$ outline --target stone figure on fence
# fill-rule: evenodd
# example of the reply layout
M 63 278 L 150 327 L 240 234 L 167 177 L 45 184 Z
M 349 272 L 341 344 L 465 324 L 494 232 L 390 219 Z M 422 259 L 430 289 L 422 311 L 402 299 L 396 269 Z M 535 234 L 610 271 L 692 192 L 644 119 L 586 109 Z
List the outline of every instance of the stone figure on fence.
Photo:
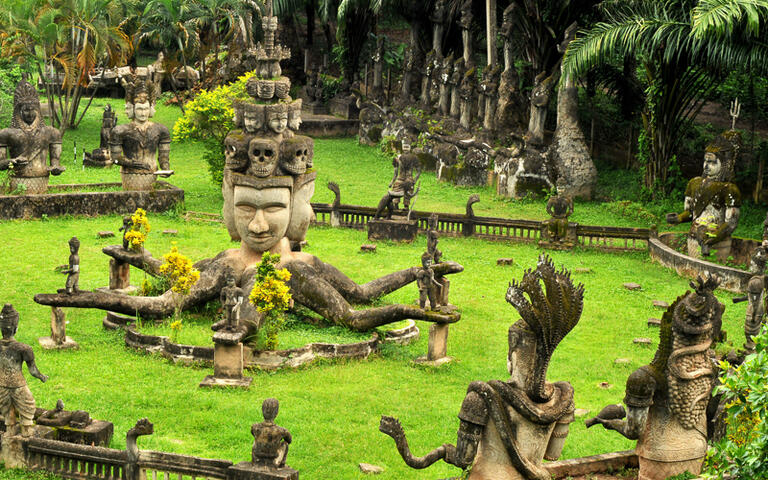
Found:
M 517 309 L 522 319 L 510 327 L 507 364 L 511 377 L 509 381 L 471 382 L 458 416 L 460 420 L 456 446 L 446 444 L 421 457 L 414 457 L 409 449 L 404 431 L 397 418 L 382 416 L 380 430 L 394 439 L 399 453 L 411 468 L 425 468 L 441 459 L 462 469 L 472 466 L 468 480 L 503 479 L 548 480 L 551 476 L 541 463 L 543 459 L 554 460 L 559 457 L 574 416 L 573 389 L 568 382 L 546 382 L 546 373 L 554 349 L 579 321 L 583 304 L 583 285 L 574 285 L 567 270 L 557 271 L 549 257 L 541 256 L 535 270 L 526 270 L 521 281 L 511 283 L 506 294 L 507 301 Z
M 747 285 L 747 296 L 748 306 L 746 311 L 744 328 L 745 338 L 744 350 L 747 355 L 755 352 L 755 343 L 753 337 L 757 335 L 761 332 L 765 317 L 766 312 L 765 305 L 765 275 L 754 275 L 749 281 Z
M 36 411 L 35 401 L 28 387 L 22 371 L 22 366 L 26 362 L 30 374 L 43 382 L 47 381 L 48 377 L 40 372 L 36 366 L 34 352 L 30 346 L 16 341 L 14 337 L 17 331 L 19 320 L 19 315 L 12 305 L 7 303 L 0 313 L 0 329 L 2 336 L 0 343 L 0 404 L 0 413 L 3 417 L 8 435 L 19 435 L 19 423 L 21 427 L 20 432 L 23 436 L 31 436 L 34 426 L 33 418 Z
M 123 222 L 121 226 L 118 231 L 122 233 L 122 243 L 123 249 L 128 250 L 131 248 L 130 241 L 127 236 L 128 232 L 131 231 L 132 224 L 133 224 L 131 215 L 123 216 Z
M 722 306 L 712 293 L 720 281 L 715 277 L 699 278 L 691 284 L 693 290 L 678 298 L 662 315 L 659 346 L 652 362 L 632 373 L 627 380 L 624 402 L 628 411 L 618 405 L 609 405 L 594 418 L 586 421 L 588 427 L 599 423 L 608 429 L 613 430 L 632 440 L 638 440 L 635 450 L 639 458 L 639 479 L 662 480 L 687 471 L 695 475 L 700 472 L 707 449 L 707 407 L 716 378 L 716 372 L 708 353 L 719 326 L 715 324 L 722 312 Z
M 566 187 L 564 178 L 560 177 L 557 182 L 557 193 L 549 198 L 545 209 L 551 218 L 542 222 L 541 243 L 554 244 L 559 244 L 570 247 L 576 243 L 576 232 L 570 229 L 569 217 L 574 211 L 573 199 L 566 192 Z
M 151 81 L 147 80 L 142 81 L 135 76 L 124 83 L 126 91 L 126 116 L 131 119 L 131 123 L 116 126 L 112 131 L 110 141 L 111 156 L 114 162 L 121 166 L 122 183 L 125 190 L 152 190 L 156 176 L 167 177 L 173 174 L 169 161 L 171 136 L 168 128 L 162 124 L 150 121 L 155 112 L 155 89 Z
M 688 255 L 696 257 L 708 255 L 713 249 L 719 261 L 725 262 L 731 253 L 731 235 L 738 225 L 741 203 L 741 195 L 739 189 L 733 182 L 735 161 L 738 157 L 741 142 L 738 132 L 729 131 L 720 136 L 706 148 L 704 159 L 702 176 L 696 177 L 689 181 L 685 193 L 684 211 L 680 214 L 672 213 L 667 214 L 667 223 L 674 224 L 691 222 L 687 244 Z
M 17 193 L 38 194 L 47 192 L 49 175 L 59 175 L 67 169 L 60 164 L 62 148 L 62 137 L 57 129 L 45 125 L 38 93 L 34 87 L 24 78 L 18 84 L 14 93 L 13 113 L 10 127 L 0 130 L 0 170 L 12 169 L 9 178 L 9 191 Z
M 390 218 L 398 207 L 401 198 L 403 201 L 403 208 L 408 209 L 412 200 L 418 193 L 418 189 L 416 186 L 421 174 L 421 165 L 418 156 L 410 153 L 410 145 L 404 142 L 403 147 L 403 153 L 396 158 L 393 162 L 394 172 L 393 178 L 389 185 L 389 189 L 379 203 L 377 210 L 374 217 L 379 218 L 383 217 Z

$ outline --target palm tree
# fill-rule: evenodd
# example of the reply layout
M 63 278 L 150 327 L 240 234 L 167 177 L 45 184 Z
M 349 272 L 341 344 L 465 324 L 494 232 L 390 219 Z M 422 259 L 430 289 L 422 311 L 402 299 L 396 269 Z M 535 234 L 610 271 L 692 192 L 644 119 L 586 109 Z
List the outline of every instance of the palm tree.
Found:
M 570 44 L 564 60 L 565 74 L 577 77 L 615 58 L 634 58 L 642 68 L 646 85 L 643 118 L 644 131 L 641 135 L 641 153 L 647 154 L 644 179 L 645 187 L 654 193 L 670 190 L 669 171 L 684 133 L 699 111 L 706 97 L 713 89 L 719 76 L 729 68 L 767 58 L 765 48 L 758 44 L 741 42 L 733 38 L 705 32 L 715 17 L 703 14 L 714 10 L 694 10 L 695 0 L 607 0 L 600 5 L 605 20 L 597 23 Z M 737 3 L 732 0 L 701 0 L 699 6 L 732 3 Z M 699 23 L 695 31 L 691 13 L 698 14 Z M 749 0 L 741 3 L 755 3 Z

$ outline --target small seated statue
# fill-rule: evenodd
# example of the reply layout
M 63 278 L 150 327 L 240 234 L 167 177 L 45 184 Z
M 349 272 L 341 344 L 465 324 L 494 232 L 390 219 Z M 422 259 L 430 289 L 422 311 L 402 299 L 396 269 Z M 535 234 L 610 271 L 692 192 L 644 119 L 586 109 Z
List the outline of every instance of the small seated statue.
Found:
M 574 286 L 566 269 L 556 271 L 550 258 L 542 255 L 535 270 L 527 270 L 520 282 L 511 282 L 505 298 L 523 318 L 509 328 L 509 349 L 507 363 L 511 377 L 509 381 L 471 382 L 458 416 L 460 421 L 456 446 L 446 444 L 421 457 L 414 457 L 411 453 L 402 427 L 397 419 L 385 416 L 381 418 L 380 431 L 394 438 L 400 455 L 411 468 L 426 468 L 441 459 L 462 469 L 470 468 L 468 480 L 504 479 L 509 480 L 548 480 L 552 477 L 542 464 L 542 459 L 555 460 L 560 456 L 574 414 L 573 389 L 568 382 L 550 383 L 546 381 L 546 371 L 555 348 L 579 321 L 583 305 L 583 285 Z
M 252 451 L 252 463 L 257 466 L 273 469 L 281 468 L 285 467 L 288 449 L 292 440 L 292 436 L 288 430 L 275 424 L 274 421 L 279 411 L 279 403 L 277 399 L 271 398 L 266 398 L 262 405 L 262 410 L 264 421 L 260 423 L 253 424 L 251 430 L 254 440 Z
M 111 132 L 110 143 L 111 157 L 116 164 L 121 165 L 121 174 L 124 190 L 152 190 L 156 176 L 167 177 L 173 174 L 169 161 L 171 136 L 168 128 L 162 124 L 148 120 L 155 114 L 155 88 L 150 80 L 141 81 L 134 75 L 131 79 L 124 82 L 126 93 L 126 116 L 131 119 L 131 123 L 116 126 Z
M 719 283 L 718 277 L 699 278 L 690 285 L 695 289 L 677 299 L 662 316 L 659 347 L 653 361 L 632 373 L 627 380 L 625 402 L 628 412 L 619 405 L 611 405 L 586 422 L 588 427 L 599 424 L 632 440 L 638 440 L 635 450 L 639 458 L 639 478 L 646 480 L 661 480 L 687 472 L 697 475 L 700 471 L 707 449 L 707 409 L 716 374 L 708 352 L 719 327 L 717 323 L 722 313 L 722 306 L 712 293 Z
M 547 202 L 546 209 L 551 218 L 542 222 L 542 241 L 548 243 L 561 244 L 564 246 L 571 246 L 575 243 L 573 238 L 569 238 L 569 233 L 571 237 L 575 232 L 569 232 L 569 222 L 568 217 L 573 213 L 574 209 L 573 201 L 571 197 L 565 194 L 565 179 L 561 176 L 557 182 L 557 191 L 556 195 L 551 196 Z
M 34 87 L 26 80 L 21 80 L 17 86 L 14 95 L 13 114 L 10 127 L 0 130 L 0 170 L 12 169 L 9 186 L 11 192 L 22 190 L 27 194 L 38 194 L 47 192 L 49 175 L 59 175 L 67 169 L 60 164 L 62 148 L 62 137 L 57 129 L 45 125 L 38 93 Z M 46 165 L 50 159 L 50 166 Z
M 27 345 L 16 341 L 14 337 L 17 331 L 19 320 L 19 314 L 10 303 L 5 305 L 0 313 L 0 329 L 2 336 L 0 343 L 0 363 L 3 367 L 0 371 L 0 412 L 5 422 L 7 434 L 16 435 L 20 432 L 16 420 L 20 423 L 22 436 L 32 436 L 34 425 L 33 417 L 36 412 L 35 401 L 28 387 L 22 371 L 22 365 L 26 362 L 30 374 L 43 382 L 47 381 L 48 377 L 40 372 L 36 366 L 34 351 Z
M 724 263 L 731 254 L 731 235 L 738 225 L 741 202 L 741 197 L 738 187 L 732 182 L 735 160 L 738 154 L 740 141 L 737 132 L 726 132 L 708 146 L 704 157 L 703 174 L 689 181 L 685 194 L 684 210 L 681 214 L 671 213 L 667 214 L 667 223 L 674 224 L 691 222 L 691 227 L 688 235 L 687 248 L 688 255 L 694 257 L 706 256 L 714 249 L 718 260 Z

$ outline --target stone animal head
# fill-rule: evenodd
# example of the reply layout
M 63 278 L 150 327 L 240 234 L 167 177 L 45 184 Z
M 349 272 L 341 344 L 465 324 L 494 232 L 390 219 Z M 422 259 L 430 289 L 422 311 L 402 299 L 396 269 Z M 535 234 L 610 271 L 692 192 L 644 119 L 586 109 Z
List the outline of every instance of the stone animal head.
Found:
M 253 138 L 249 143 L 248 147 L 249 167 L 249 173 L 262 178 L 271 176 L 278 164 L 278 146 L 276 142 L 270 139 L 264 138 Z
M 305 136 L 295 136 L 282 142 L 280 150 L 280 167 L 285 173 L 293 175 L 300 175 L 306 172 L 308 165 L 312 165 L 313 147 L 313 140 Z

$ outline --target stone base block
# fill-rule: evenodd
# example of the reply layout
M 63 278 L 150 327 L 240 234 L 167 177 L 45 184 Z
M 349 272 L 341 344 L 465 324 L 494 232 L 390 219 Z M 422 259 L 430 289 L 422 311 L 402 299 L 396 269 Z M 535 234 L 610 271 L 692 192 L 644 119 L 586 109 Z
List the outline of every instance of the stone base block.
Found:
M 2 460 L 6 469 L 13 468 L 26 468 L 26 466 L 23 443 L 24 439 L 18 435 L 11 435 L 3 434 L 1 441 L 2 446 L 0 452 L 0 457 Z
M 248 389 L 253 381 L 252 377 L 231 378 L 217 377 L 209 374 L 199 385 L 199 387 L 204 388 L 228 387 Z M 262 478 L 260 477 L 242 477 L 245 478 Z M 283 477 L 274 477 L 278 479 Z M 271 477 L 262 477 L 265 478 L 273 478 Z
M 368 223 L 368 240 L 389 240 L 409 243 L 414 241 L 418 232 L 418 224 L 416 220 L 396 219 L 370 219 Z
M 79 349 L 79 344 L 70 337 L 68 335 L 62 343 L 57 343 L 53 338 L 49 337 L 42 337 L 38 339 L 40 345 L 43 349 L 50 350 Z
M 446 356 L 435 360 L 429 360 L 427 355 L 419 357 L 414 361 L 416 364 L 429 366 L 436 367 L 452 362 L 454 360 L 453 357 Z
M 237 379 L 242 378 L 244 364 L 243 363 L 243 347 L 242 343 L 231 344 L 217 343 L 214 348 L 214 376 L 218 378 L 228 378 Z M 223 332 L 217 332 L 217 335 L 221 335 Z
M 152 190 L 156 179 L 154 174 L 143 174 L 145 173 L 136 174 L 121 172 L 122 185 L 124 190 L 133 191 L 147 191 Z
M 289 467 L 285 467 L 277 469 L 267 469 L 263 467 L 256 466 L 249 462 L 242 462 L 233 466 L 228 469 L 228 480 L 299 480 L 299 472 Z
M 49 182 L 49 175 L 37 177 L 19 177 L 9 176 L 9 188 L 10 192 L 15 192 L 29 195 L 46 193 Z
M 94 420 L 91 424 L 84 428 L 62 427 L 54 428 L 57 440 L 72 443 L 86 445 L 92 445 L 108 447 L 113 435 L 114 427 L 111 422 L 98 420 Z

